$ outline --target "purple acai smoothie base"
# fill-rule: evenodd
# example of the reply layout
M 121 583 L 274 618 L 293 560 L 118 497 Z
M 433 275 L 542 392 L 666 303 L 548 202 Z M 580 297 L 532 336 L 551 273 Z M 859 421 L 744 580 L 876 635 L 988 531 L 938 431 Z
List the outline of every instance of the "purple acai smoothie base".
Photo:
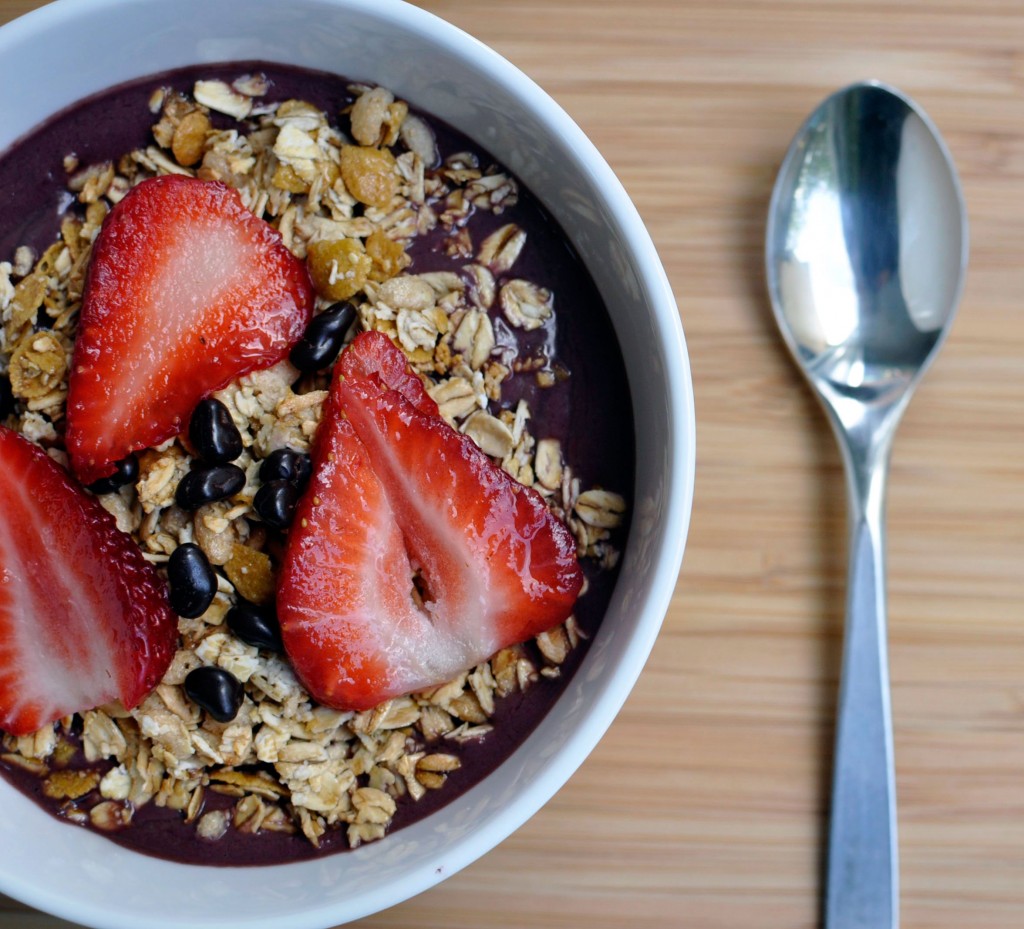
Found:
M 533 373 L 514 375 L 503 387 L 503 404 L 514 407 L 521 397 L 531 405 L 533 435 L 560 439 L 565 457 L 585 486 L 603 486 L 628 495 L 633 485 L 634 439 L 630 399 L 624 366 L 608 314 L 592 280 L 558 224 L 521 184 L 518 203 L 498 216 L 478 211 L 468 222 L 475 242 L 510 221 L 527 231 L 529 243 L 515 266 L 515 273 L 555 293 L 555 322 L 529 334 L 510 329 L 498 313 L 491 315 L 498 340 L 516 340 L 523 358 L 544 351 L 551 365 L 570 374 L 552 387 L 539 388 Z M 179 69 L 120 86 L 80 102 L 47 121 L 0 156 L 0 260 L 11 260 L 17 246 L 28 245 L 40 253 L 57 238 L 62 212 L 75 207 L 66 191 L 65 156 L 74 153 L 81 165 L 117 159 L 129 151 L 152 144 L 151 128 L 156 119 L 147 106 L 152 91 L 164 86 L 190 93 L 197 78 L 232 80 L 245 73 L 262 72 L 271 80 L 267 100 L 304 99 L 346 127 L 348 119 L 340 114 L 353 100 L 347 77 L 258 62 Z M 216 843 L 199 839 L 180 813 L 151 803 L 136 811 L 129 827 L 104 836 L 134 850 L 173 860 L 203 864 L 252 865 L 301 860 L 348 849 L 344 829 L 328 831 L 317 850 L 301 834 L 228 832 Z M 556 679 L 542 677 L 524 692 L 499 700 L 491 734 L 464 745 L 444 743 L 443 751 L 460 756 L 461 768 L 449 774 L 443 789 L 430 791 L 420 800 L 401 799 L 390 832 L 433 813 L 484 779 L 526 739 L 558 698 L 585 655 L 586 640 L 573 650 Z M 606 610 L 615 582 L 616 571 L 601 571 L 583 559 L 588 586 L 574 613 L 587 636 L 594 635 Z M 416 239 L 407 273 L 458 269 L 466 262 L 445 255 L 443 248 L 444 229 Z M 488 153 L 431 115 L 421 113 L 434 129 L 442 159 L 455 152 L 476 151 L 483 165 L 499 162 L 501 153 Z M 45 798 L 39 778 L 0 761 L 0 774 L 28 797 L 59 817 L 61 802 Z M 235 799 L 206 791 L 205 809 L 231 806 Z M 87 767 L 80 756 L 70 766 Z

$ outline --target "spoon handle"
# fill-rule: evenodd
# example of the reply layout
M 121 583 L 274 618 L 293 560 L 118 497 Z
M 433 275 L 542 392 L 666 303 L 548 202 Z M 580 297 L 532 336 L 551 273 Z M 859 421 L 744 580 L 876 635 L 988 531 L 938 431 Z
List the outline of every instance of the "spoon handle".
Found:
M 898 922 L 898 863 L 893 749 L 886 639 L 885 553 L 884 501 L 888 451 L 876 449 L 862 460 L 844 442 L 851 506 L 851 534 L 844 650 L 835 747 L 825 915 L 825 929 L 896 929 Z

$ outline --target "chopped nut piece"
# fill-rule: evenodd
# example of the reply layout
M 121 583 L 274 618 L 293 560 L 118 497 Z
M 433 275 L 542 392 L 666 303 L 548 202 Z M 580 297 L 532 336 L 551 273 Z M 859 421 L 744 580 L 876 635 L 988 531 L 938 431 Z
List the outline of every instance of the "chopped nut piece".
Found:
M 362 146 L 375 146 L 382 143 L 385 135 L 385 123 L 389 115 L 389 107 L 395 100 L 391 92 L 381 87 L 374 87 L 367 90 L 357 98 L 351 112 L 351 127 L 353 136 Z
M 477 394 L 471 382 L 461 377 L 452 377 L 433 386 L 428 388 L 428 392 L 438 405 L 441 415 L 450 423 L 469 414 L 479 406 Z
M 34 250 L 27 246 L 21 246 L 16 249 L 12 268 L 13 272 L 16 276 L 23 277 L 29 274 L 36 262 L 37 256 Z
M 213 810 L 202 815 L 197 824 L 196 832 L 199 837 L 209 841 L 217 841 L 226 834 L 229 822 L 229 814 L 224 810 Z
M 492 324 L 487 313 L 476 310 L 471 310 L 465 313 L 456 330 L 452 340 L 452 347 L 464 355 L 474 370 L 480 369 L 488 359 L 495 346 L 495 338 Z
M 538 480 L 543 487 L 553 491 L 560 488 L 563 475 L 563 467 L 560 442 L 556 439 L 546 438 L 538 441 L 536 447 L 534 469 Z
M 425 121 L 414 115 L 408 115 L 402 123 L 400 137 L 409 150 L 416 153 L 427 167 L 432 167 L 437 164 L 439 159 L 435 137 L 433 132 Z
M 6 763 L 11 765 L 38 777 L 46 775 L 49 771 L 48 766 L 42 761 L 11 752 L 0 754 L 0 759 Z
M 117 831 L 128 826 L 132 818 L 132 807 L 128 804 L 112 800 L 106 800 L 99 803 L 90 810 L 89 817 L 92 823 L 96 828 L 109 832 Z
M 234 80 L 231 85 L 238 93 L 253 97 L 257 97 L 265 95 L 269 91 L 270 84 L 266 76 L 260 72 L 259 74 L 245 75 Z
M 106 772 L 99 784 L 100 795 L 106 799 L 123 801 L 129 798 L 131 786 L 131 778 L 124 765 L 119 765 Z
M 603 490 L 596 489 L 587 491 L 579 495 L 574 508 L 576 513 L 583 522 L 590 526 L 602 528 L 613 528 L 621 524 L 623 515 L 626 510 L 625 500 L 618 494 Z
M 563 627 L 556 627 L 537 636 L 536 640 L 539 650 L 546 659 L 553 664 L 558 665 L 562 664 L 568 656 L 571 646 L 567 635 Z
M 517 279 L 508 282 L 501 287 L 500 300 L 505 317 L 512 325 L 529 331 L 541 327 L 553 314 L 553 295 L 547 289 L 525 280 Z
M 478 257 L 480 264 L 487 266 L 496 274 L 504 273 L 509 271 L 521 253 L 526 241 L 527 236 L 526 232 L 514 224 L 506 224 L 487 237 L 481 245 Z
M 252 109 L 252 98 L 239 93 L 226 83 L 218 80 L 200 80 L 195 83 L 193 95 L 196 101 L 214 110 L 241 120 L 249 116 Z
M 458 769 L 461 765 L 460 759 L 456 756 L 448 754 L 431 754 L 425 756 L 417 762 L 416 767 L 418 771 L 426 771 L 438 773 L 447 773 Z
M 462 431 L 467 435 L 489 456 L 501 459 L 510 453 L 514 445 L 512 433 L 506 425 L 498 419 L 485 412 L 478 410 L 470 415 L 463 424 Z

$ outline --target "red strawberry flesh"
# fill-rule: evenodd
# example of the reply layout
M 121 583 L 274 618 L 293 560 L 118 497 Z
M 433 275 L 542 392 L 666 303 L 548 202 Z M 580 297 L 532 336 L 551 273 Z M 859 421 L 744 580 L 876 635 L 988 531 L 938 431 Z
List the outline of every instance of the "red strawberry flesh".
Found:
M 127 709 L 135 706 L 159 682 L 176 652 L 177 622 L 167 603 L 166 586 L 129 536 L 118 530 L 113 517 L 42 450 L 5 427 L 0 427 L 0 461 L 5 477 L 0 490 L 0 729 L 16 735 L 27 734 L 61 717 L 118 699 Z
M 67 446 L 75 473 L 86 484 L 113 473 L 115 463 L 133 451 L 156 445 L 180 432 L 198 401 L 246 372 L 276 364 L 303 333 L 312 313 L 313 293 L 305 266 L 285 248 L 277 231 L 245 209 L 237 192 L 220 183 L 176 176 L 147 179 L 131 191 L 109 214 L 92 249 L 69 384 Z
M 437 403 L 427 394 L 422 380 L 410 368 L 405 356 L 383 332 L 368 331 L 359 334 L 354 341 L 354 347 L 342 353 L 338 363 L 339 370 L 344 379 L 377 378 L 387 387 L 396 391 L 423 413 L 436 416 L 438 412 Z
M 332 412 L 327 415 L 317 439 L 316 464 L 310 486 L 297 508 L 279 586 L 278 606 L 287 653 L 298 676 L 322 704 L 363 710 L 396 693 L 393 681 L 418 680 L 416 666 L 423 655 L 407 656 L 401 643 L 430 641 L 430 623 L 411 598 L 413 568 L 389 503 L 349 422 Z M 388 624 L 373 624 L 374 616 L 387 616 Z
M 335 708 L 366 709 L 385 699 L 440 684 L 488 658 L 502 647 L 523 641 L 564 621 L 570 615 L 583 582 L 571 534 L 550 512 L 539 495 L 517 483 L 437 415 L 424 412 L 388 384 L 365 359 L 395 353 L 407 371 L 403 355 L 389 342 L 384 350 L 379 338 L 358 335 L 339 368 L 350 376 L 335 381 L 314 450 L 314 478 L 298 509 L 288 542 L 277 600 L 286 649 L 299 676 L 315 698 Z M 387 379 L 416 394 L 411 382 L 393 377 L 397 360 L 393 354 L 381 367 Z M 418 570 L 422 600 L 417 595 L 414 568 Z

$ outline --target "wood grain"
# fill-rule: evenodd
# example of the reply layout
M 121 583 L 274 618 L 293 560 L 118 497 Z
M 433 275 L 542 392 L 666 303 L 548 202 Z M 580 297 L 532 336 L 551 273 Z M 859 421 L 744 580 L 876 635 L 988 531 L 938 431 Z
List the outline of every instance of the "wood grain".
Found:
M 1003 929 L 1024 925 L 1024 94 L 1024 9 L 1018 0 L 935 0 L 832 2 L 805 0 L 517 0 L 429 0 L 420 4 L 487 42 L 534 78 L 580 123 L 622 179 L 653 234 L 676 291 L 693 365 L 698 417 L 698 489 L 685 564 L 661 637 L 637 688 L 601 745 L 551 803 L 498 849 L 427 894 L 357 924 L 365 929 L 522 929 L 654 927 L 797 929 L 818 925 L 821 856 L 842 618 L 845 560 L 844 500 L 839 458 L 821 415 L 778 342 L 764 294 L 761 247 L 765 209 L 776 167 L 800 121 L 827 92 L 856 79 L 878 76 L 920 101 L 942 129 L 962 173 L 972 227 L 971 272 L 953 335 L 910 407 L 896 443 L 889 499 L 891 657 L 901 831 L 903 924 L 906 929 Z M 70 925 L 0 897 L 0 929 L 53 929 Z M 0 22 L 38 5 L 30 0 L 0 0 Z

